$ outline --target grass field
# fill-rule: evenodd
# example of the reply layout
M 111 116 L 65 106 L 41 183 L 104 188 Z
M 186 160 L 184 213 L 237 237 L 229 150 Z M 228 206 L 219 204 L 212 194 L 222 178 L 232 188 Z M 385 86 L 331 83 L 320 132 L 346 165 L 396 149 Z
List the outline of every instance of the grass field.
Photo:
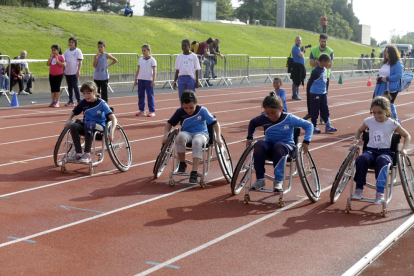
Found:
M 28 58 L 35 59 L 47 59 L 50 54 L 50 46 L 55 43 L 59 44 L 62 48 L 62 52 L 68 48 L 67 41 L 70 36 L 76 36 L 78 40 L 78 46 L 84 54 L 97 52 L 97 43 L 100 39 L 107 43 L 107 52 L 116 53 L 139 53 L 141 44 L 150 43 L 153 54 L 175 54 L 181 51 L 180 43 L 183 38 L 188 38 L 192 40 L 204 41 L 210 36 L 220 38 L 221 42 L 220 47 L 223 54 L 247 54 L 251 56 L 268 56 L 279 57 L 288 56 L 297 35 L 301 36 L 304 44 L 318 45 L 318 35 L 303 30 L 283 29 L 272 27 L 232 25 L 217 23 L 144 17 L 127 18 L 119 15 L 30 8 L 21 8 L 1 6 L 0 13 L 1 30 L 0 37 L 0 50 L 2 54 L 12 57 L 19 55 L 21 50 L 28 50 Z M 371 47 L 360 45 L 346 40 L 331 38 L 327 44 L 334 50 L 337 57 L 359 57 L 361 53 L 371 53 Z M 31 70 L 37 72 L 38 76 L 47 74 L 47 67 L 43 64 L 31 65 Z

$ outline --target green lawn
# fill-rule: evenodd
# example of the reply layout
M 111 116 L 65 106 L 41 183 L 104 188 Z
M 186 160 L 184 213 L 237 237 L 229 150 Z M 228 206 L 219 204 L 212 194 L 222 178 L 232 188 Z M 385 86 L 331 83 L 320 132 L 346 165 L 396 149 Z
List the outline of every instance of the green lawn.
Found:
M 246 26 L 183 20 L 178 20 L 143 17 L 137 17 L 129 18 L 118 15 L 31 8 L 21 8 L 1 6 L 0 13 L 1 30 L 0 37 L 0 50 L 2 54 L 12 57 L 19 55 L 21 50 L 26 50 L 30 59 L 47 59 L 50 54 L 50 45 L 57 43 L 62 47 L 62 53 L 68 48 L 68 38 L 75 35 L 78 39 L 78 46 L 84 54 L 96 53 L 98 40 L 104 40 L 107 45 L 106 52 L 117 53 L 139 53 L 141 44 L 148 43 L 152 46 L 152 54 L 176 54 L 181 52 L 181 39 L 186 38 L 192 40 L 205 41 L 209 36 L 221 38 L 221 50 L 223 54 L 247 54 L 251 56 L 262 56 L 284 57 L 288 56 L 297 35 L 302 37 L 303 45 L 311 44 L 318 45 L 318 35 L 300 30 L 258 26 Z M 335 52 L 335 57 L 359 57 L 361 53 L 371 53 L 371 47 L 359 45 L 346 40 L 330 38 L 328 44 Z M 36 72 L 38 76 L 47 74 L 47 67 L 43 64 L 31 65 L 31 70 Z

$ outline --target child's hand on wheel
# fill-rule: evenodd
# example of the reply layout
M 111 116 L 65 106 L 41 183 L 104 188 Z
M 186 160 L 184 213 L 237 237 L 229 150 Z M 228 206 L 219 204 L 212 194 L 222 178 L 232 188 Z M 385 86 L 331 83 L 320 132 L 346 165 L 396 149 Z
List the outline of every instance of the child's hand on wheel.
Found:
M 165 144 L 168 138 L 168 135 L 164 135 L 162 139 L 162 144 Z
M 308 153 L 309 149 L 309 145 L 304 143 L 302 145 L 303 151 L 305 154 Z

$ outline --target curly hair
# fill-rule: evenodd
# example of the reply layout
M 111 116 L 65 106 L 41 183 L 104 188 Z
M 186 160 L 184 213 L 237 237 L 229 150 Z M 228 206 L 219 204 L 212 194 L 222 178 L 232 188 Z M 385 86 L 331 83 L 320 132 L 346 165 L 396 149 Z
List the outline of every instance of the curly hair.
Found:
M 384 55 L 383 64 L 385 64 L 389 63 L 390 67 L 391 66 L 395 65 L 399 60 L 401 62 L 400 54 L 396 46 L 392 45 L 387 45 L 384 51 L 387 50 L 389 55 L 389 59 L 388 60 L 385 56 L 385 52 Z

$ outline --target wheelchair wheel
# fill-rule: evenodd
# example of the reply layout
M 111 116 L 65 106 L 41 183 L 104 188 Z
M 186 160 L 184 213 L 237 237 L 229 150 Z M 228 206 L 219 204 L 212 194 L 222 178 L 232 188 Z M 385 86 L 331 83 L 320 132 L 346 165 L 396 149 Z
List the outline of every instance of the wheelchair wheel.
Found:
M 110 157 L 115 166 L 121 171 L 124 172 L 128 170 L 131 164 L 132 160 L 132 155 L 129 141 L 124 131 L 120 125 L 117 125 L 114 133 L 114 137 L 112 137 L 112 142 L 109 141 L 108 137 L 110 130 L 112 126 L 112 122 L 108 122 L 105 131 L 106 135 L 105 136 L 105 144 L 107 148 Z
M 160 177 L 172 156 L 172 148 L 176 135 L 177 137 L 178 131 L 179 132 L 177 127 L 176 129 L 169 133 L 168 138 L 165 144 L 162 145 L 159 155 L 158 154 L 153 170 L 155 180 L 156 179 Z
M 255 142 L 253 142 L 246 148 L 237 164 L 231 180 L 231 191 L 232 195 L 236 195 L 240 193 L 240 192 L 244 187 L 250 180 L 251 175 L 250 168 L 251 155 L 254 147 Z M 253 163 L 253 158 L 252 161 Z
M 226 142 L 223 136 L 221 134 L 221 138 L 223 142 L 223 144 L 222 148 L 218 147 L 218 145 L 215 141 L 214 145 L 221 170 L 227 182 L 230 183 L 232 178 L 233 170 L 233 165 L 231 155 Z
M 414 211 L 414 173 L 412 165 L 410 160 L 408 157 L 404 157 L 400 154 L 398 154 L 398 166 L 400 177 L 405 195 L 408 202 L 408 203 L 413 211 Z
M 310 152 L 304 155 L 302 145 L 298 143 L 296 157 L 297 166 L 300 178 L 304 189 L 309 199 L 313 202 L 317 202 L 320 196 L 321 190 L 318 173 L 314 162 Z
M 76 153 L 71 133 L 70 129 L 70 125 L 67 125 L 61 133 L 58 139 L 54 149 L 54 156 L 53 154 L 54 161 L 54 165 L 58 167 L 62 165 L 62 160 Z M 66 140 L 66 136 L 67 134 L 67 138 Z
M 354 168 L 356 159 L 359 155 L 359 147 L 354 147 L 347 155 L 342 164 L 336 176 L 331 189 L 330 196 L 330 201 L 332 204 L 335 203 L 340 196 L 344 190 L 347 184 L 353 175 L 351 175 L 353 168 Z

